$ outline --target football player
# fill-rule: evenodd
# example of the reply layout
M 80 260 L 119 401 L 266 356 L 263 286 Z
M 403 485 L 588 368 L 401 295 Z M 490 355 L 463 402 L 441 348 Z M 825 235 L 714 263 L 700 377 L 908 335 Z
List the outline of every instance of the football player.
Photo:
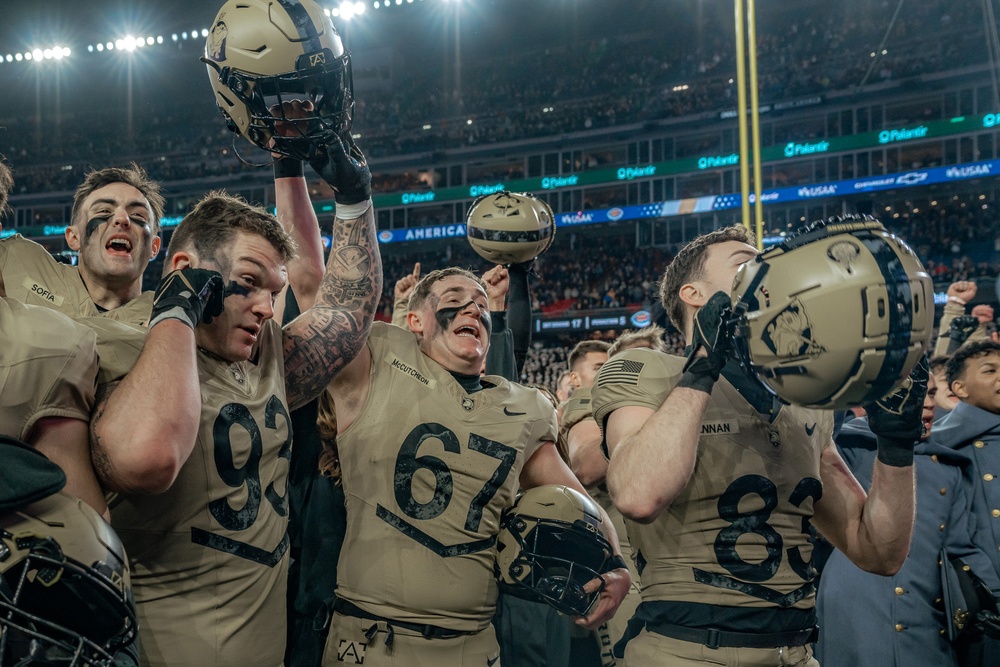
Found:
M 0 387 L 0 434 L 27 442 L 62 468 L 67 478 L 65 492 L 86 502 L 107 519 L 107 506 L 90 462 L 88 424 L 95 397 L 98 360 L 94 333 L 59 313 L 43 307 L 25 305 L 14 299 L 5 297 L 0 299 L 0 369 L 4 377 Z M 0 161 L 0 211 L 6 207 L 8 193 L 13 183 L 9 168 Z
M 431 272 L 420 281 L 408 298 L 407 329 L 376 322 L 366 345 L 329 388 L 337 410 L 337 441 L 348 514 L 347 533 L 339 563 L 337 595 L 323 664 L 408 665 L 494 665 L 499 659 L 497 640 L 490 623 L 498 596 L 493 561 L 501 511 L 512 504 L 518 485 L 524 488 L 556 483 L 583 489 L 557 454 L 555 412 L 541 393 L 495 376 L 480 376 L 491 334 L 488 294 L 483 281 L 465 270 L 452 268 Z M 589 593 L 601 589 L 600 597 L 590 615 L 576 621 L 591 628 L 613 615 L 629 587 L 629 575 L 619 556 L 613 569 L 587 584 Z
M 627 665 L 753 664 L 816 665 L 810 644 L 815 640 L 815 585 L 808 531 L 810 519 L 830 542 L 864 570 L 887 575 L 896 572 L 907 555 L 914 515 L 913 445 L 922 427 L 919 417 L 923 394 L 918 382 L 908 395 L 916 404 L 913 418 L 876 429 L 879 450 L 871 488 L 867 496 L 832 445 L 833 413 L 780 404 L 767 389 L 728 357 L 730 292 L 739 267 L 758 255 L 751 234 L 740 225 L 711 232 L 689 243 L 669 265 L 661 285 L 661 298 L 673 323 L 684 333 L 692 349 L 688 360 L 643 349 L 624 351 L 602 367 L 594 388 L 594 411 L 610 453 L 607 481 L 612 499 L 625 516 L 642 580 L 642 602 L 631 623 L 624 655 Z
M 65 231 L 67 245 L 79 253 L 78 266 L 65 265 L 56 261 L 44 247 L 17 234 L 0 241 L 0 282 L 7 295 L 25 303 L 50 307 L 72 317 L 103 315 L 125 322 L 143 325 L 148 321 L 153 293 L 142 295 L 142 273 L 160 248 L 159 225 L 164 206 L 160 188 L 137 164 L 126 168 L 109 168 L 89 172 L 75 192 L 70 222 Z
M 93 444 L 103 482 L 124 492 L 111 517 L 132 559 L 145 665 L 280 665 L 284 654 L 286 577 L 288 558 L 286 479 L 290 454 L 289 412 L 314 398 L 364 344 L 381 288 L 381 263 L 375 238 L 369 169 L 334 136 L 326 156 L 316 160 L 335 189 L 338 205 L 333 230 L 334 246 L 314 305 L 282 329 L 274 320 L 273 303 L 285 286 L 287 265 L 294 253 L 293 242 L 274 217 L 235 198 L 213 192 L 200 202 L 173 233 L 165 269 L 169 272 L 157 291 L 145 346 L 132 371 L 98 404 L 92 424 Z M 214 282 L 224 282 L 224 306 L 219 308 Z M 136 415 L 156 413 L 158 420 L 136 419 Z

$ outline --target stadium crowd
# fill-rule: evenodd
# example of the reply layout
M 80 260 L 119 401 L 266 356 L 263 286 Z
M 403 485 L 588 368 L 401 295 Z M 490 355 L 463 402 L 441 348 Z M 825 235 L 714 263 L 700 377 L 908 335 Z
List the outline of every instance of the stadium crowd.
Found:
M 485 58 L 470 57 L 458 85 L 432 64 L 437 59 L 420 58 L 431 65 L 392 78 L 392 86 L 359 93 L 355 127 L 372 160 L 406 154 L 556 135 L 693 115 L 735 104 L 734 64 L 730 48 L 732 28 L 729 15 L 707 15 L 697 50 L 640 29 L 624 34 L 488 54 Z M 848 3 L 818 14 L 810 4 L 780 12 L 760 26 L 758 45 L 761 101 L 770 103 L 849 90 L 863 84 L 905 79 L 987 62 L 979 7 L 935 0 L 898 15 L 884 43 L 885 54 L 869 55 L 880 42 L 894 8 L 888 3 L 876 3 L 859 13 Z M 123 126 L 103 123 L 104 111 L 77 107 L 51 116 L 42 108 L 33 116 L 2 119 L 7 131 L 0 136 L 0 150 L 17 161 L 19 177 L 15 192 L 65 191 L 74 187 L 86 169 L 134 159 L 144 163 L 152 176 L 165 182 L 216 177 L 239 177 L 246 168 L 237 159 L 232 134 L 218 124 L 203 95 L 193 103 L 191 86 L 166 93 L 154 108 L 138 107 Z M 421 186 L 413 177 L 375 173 L 376 191 L 389 192 Z M 805 140 L 811 137 L 775 136 L 774 141 Z M 561 66 L 568 58 L 579 62 L 580 69 Z M 170 58 L 190 57 L 183 50 Z

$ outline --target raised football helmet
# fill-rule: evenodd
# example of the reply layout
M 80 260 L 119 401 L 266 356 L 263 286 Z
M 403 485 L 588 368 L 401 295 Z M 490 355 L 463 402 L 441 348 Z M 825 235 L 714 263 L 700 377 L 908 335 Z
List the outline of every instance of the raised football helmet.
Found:
M 498 539 L 496 567 L 500 588 L 517 597 L 546 602 L 559 611 L 571 615 L 586 615 L 604 588 L 602 574 L 612 569 L 613 548 L 605 537 L 601 511 L 594 501 L 573 489 L 562 485 L 544 485 L 524 491 L 503 515 Z M 584 592 L 584 584 L 599 577 L 602 582 L 600 588 L 592 593 Z
M 544 201 L 527 193 L 514 193 L 504 190 L 496 193 L 480 196 L 469 209 L 467 220 L 467 236 L 471 246 L 483 258 L 498 264 L 522 263 L 532 260 L 550 247 L 554 239 L 555 231 L 554 217 L 551 207 Z
M 134 641 L 137 626 L 131 598 L 129 573 L 123 548 L 116 534 L 95 511 L 83 502 L 59 492 L 15 510 L 0 513 L 0 665 L 56 665 L 66 667 L 111 665 L 116 652 Z
M 354 109 L 353 84 L 350 56 L 330 20 L 313 0 L 228 0 L 219 11 L 207 40 L 204 58 L 217 104 L 230 129 L 264 150 L 300 159 L 308 159 L 330 141 L 320 139 L 332 131 L 348 143 Z M 313 110 L 305 119 L 289 119 L 280 104 L 295 99 L 312 101 Z
M 932 334 L 934 310 L 932 281 L 916 255 L 903 240 L 887 231 L 881 222 L 869 216 L 843 216 L 813 223 L 741 267 L 733 291 L 734 311 L 737 318 L 736 351 L 743 364 L 752 370 L 769 389 L 787 403 L 825 409 L 839 409 L 882 398 L 903 382 L 919 359 Z

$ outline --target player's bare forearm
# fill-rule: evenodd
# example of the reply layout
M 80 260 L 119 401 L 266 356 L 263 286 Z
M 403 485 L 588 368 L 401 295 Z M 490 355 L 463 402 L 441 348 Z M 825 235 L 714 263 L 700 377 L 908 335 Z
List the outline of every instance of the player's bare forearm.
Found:
M 855 479 L 833 445 L 825 449 L 821 459 L 821 479 L 824 489 L 823 498 L 816 503 L 813 523 L 822 534 L 860 568 L 869 572 L 886 576 L 894 574 L 902 565 L 908 553 L 913 527 L 915 501 L 914 466 L 896 467 L 876 461 L 871 489 L 867 495 Z
M 685 488 L 694 470 L 702 417 L 711 396 L 705 392 L 685 387 L 677 387 L 671 391 L 660 408 L 651 413 L 648 408 L 628 407 L 615 410 L 608 419 L 607 439 L 611 452 L 607 481 L 610 494 L 617 508 L 626 516 L 640 523 L 647 523 L 656 519 Z M 635 419 L 643 413 L 649 416 L 643 422 Z M 641 427 L 634 431 L 634 423 L 642 423 Z
M 605 480 L 607 472 L 607 462 L 600 448 L 602 438 L 599 426 L 593 418 L 586 418 L 571 427 L 567 435 L 567 445 L 571 469 L 584 487 L 590 487 Z
M 382 286 L 382 266 L 375 233 L 373 208 L 369 208 L 361 217 L 351 220 L 335 219 L 333 231 L 333 245 L 325 274 L 313 306 L 284 328 L 284 352 L 287 399 L 292 410 L 299 407 L 316 397 L 344 367 L 355 357 L 367 341 Z
M 106 501 L 92 464 L 88 422 L 81 419 L 54 417 L 38 420 L 27 441 L 61 468 L 66 475 L 67 481 L 64 492 L 85 502 L 101 514 L 106 520 L 110 519 Z
M 99 479 L 107 491 L 161 493 L 168 489 L 193 450 L 200 422 L 201 397 L 193 330 L 179 320 L 167 320 L 150 329 L 141 355 L 133 368 L 119 384 L 102 390 L 91 418 L 90 432 L 93 463 Z
M 309 197 L 306 179 L 301 177 L 279 178 L 275 180 L 275 200 L 278 218 L 282 225 L 296 243 L 298 250 L 297 257 L 287 265 L 289 284 L 294 291 L 299 308 L 303 311 L 312 306 L 318 289 L 324 276 L 323 247 L 318 221 Z

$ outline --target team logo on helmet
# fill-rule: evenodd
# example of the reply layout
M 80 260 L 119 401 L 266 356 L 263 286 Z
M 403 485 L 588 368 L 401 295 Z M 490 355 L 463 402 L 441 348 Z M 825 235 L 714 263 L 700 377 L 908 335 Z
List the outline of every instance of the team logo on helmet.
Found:
M 216 23 L 211 32 L 206 46 L 207 56 L 212 60 L 218 62 L 222 62 L 226 60 L 226 42 L 229 31 L 227 25 L 222 19 L 225 14 L 223 14 Z
M 522 200 L 512 195 L 511 193 L 505 191 L 496 195 L 493 201 L 493 205 L 498 212 L 505 217 L 507 217 L 521 214 L 520 208 Z M 493 217 L 492 213 L 485 213 L 484 217 Z
M 771 320 L 765 328 L 762 337 L 764 343 L 774 354 L 791 358 L 805 356 L 814 357 L 826 350 L 813 339 L 812 325 L 800 299 L 793 299 L 791 303 Z
M 843 241 L 832 244 L 827 250 L 827 256 L 835 262 L 844 266 L 847 273 L 849 274 L 853 273 L 852 264 L 857 260 L 860 255 L 860 249 L 855 243 L 848 241 Z

